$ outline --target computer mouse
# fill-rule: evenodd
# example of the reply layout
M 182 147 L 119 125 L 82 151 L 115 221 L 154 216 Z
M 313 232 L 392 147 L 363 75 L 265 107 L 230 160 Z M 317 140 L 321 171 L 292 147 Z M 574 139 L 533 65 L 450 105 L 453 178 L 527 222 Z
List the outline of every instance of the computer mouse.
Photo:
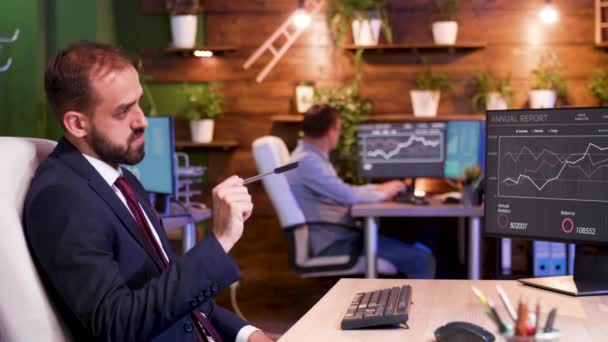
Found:
M 492 333 L 477 325 L 467 322 L 451 322 L 438 328 L 434 332 L 436 340 L 439 342 L 486 342 L 495 341 L 495 337 Z

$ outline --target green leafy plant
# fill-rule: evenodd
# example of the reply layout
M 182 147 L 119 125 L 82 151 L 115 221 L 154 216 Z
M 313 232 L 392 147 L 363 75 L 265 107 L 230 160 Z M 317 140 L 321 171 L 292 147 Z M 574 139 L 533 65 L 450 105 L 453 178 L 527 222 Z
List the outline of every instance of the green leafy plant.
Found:
M 433 72 L 429 66 L 424 72 L 416 74 L 415 83 L 417 90 L 428 90 L 446 92 L 451 90 L 452 88 L 451 82 L 448 77 L 446 73 L 437 73 Z
M 478 165 L 473 165 L 464 169 L 464 184 L 467 185 L 472 185 L 474 184 L 480 179 L 481 175 L 481 167 Z
M 341 113 L 342 123 L 342 130 L 340 139 L 337 148 L 331 155 L 331 159 L 338 173 L 341 177 L 354 183 L 361 183 L 362 181 L 357 175 L 357 166 L 358 156 L 356 136 L 357 125 L 368 116 L 372 111 L 373 106 L 370 100 L 360 96 L 359 89 L 357 82 L 353 82 L 349 85 L 335 89 L 315 89 L 315 103 L 321 103 L 328 104 Z
M 149 81 L 153 80 L 153 77 L 145 73 L 143 68 L 143 64 L 141 59 L 137 59 L 135 65 L 139 74 L 139 78 L 143 93 L 143 97 L 140 101 L 140 106 L 148 116 L 157 116 L 158 112 L 157 106 L 154 98 L 150 90 L 148 83 Z
M 165 6 L 168 12 L 172 15 L 177 15 L 196 14 L 200 10 L 201 6 L 198 0 L 165 0 Z
M 554 90 L 559 98 L 566 99 L 567 97 L 567 87 L 561 73 L 561 68 L 553 52 L 542 55 L 537 66 L 531 72 L 531 81 L 533 90 Z
M 479 72 L 473 76 L 472 80 L 474 91 L 472 98 L 472 104 L 473 108 L 476 112 L 485 111 L 487 102 L 488 94 L 492 92 L 498 92 L 510 107 L 512 103 L 514 93 L 511 84 L 511 79 L 510 75 L 505 78 L 498 78 L 488 72 Z
M 221 92 L 221 83 L 210 83 L 205 85 L 192 85 L 184 84 L 183 87 L 184 92 L 187 96 L 187 103 L 184 109 L 179 114 L 191 120 L 209 119 L 213 119 L 223 114 L 223 95 Z
M 339 45 L 343 45 L 346 33 L 354 19 L 370 19 L 375 16 L 381 21 L 382 30 L 387 41 L 392 43 L 392 31 L 389 22 L 386 6 L 391 0 L 331 0 L 329 4 L 328 26 L 338 42 Z
M 588 85 L 589 90 L 594 94 L 598 101 L 598 106 L 604 106 L 608 104 L 608 71 L 600 69 L 596 69 L 594 76 Z
M 437 9 L 438 13 L 438 21 L 458 21 L 458 15 L 460 7 L 460 0 L 435 0 L 435 5 Z

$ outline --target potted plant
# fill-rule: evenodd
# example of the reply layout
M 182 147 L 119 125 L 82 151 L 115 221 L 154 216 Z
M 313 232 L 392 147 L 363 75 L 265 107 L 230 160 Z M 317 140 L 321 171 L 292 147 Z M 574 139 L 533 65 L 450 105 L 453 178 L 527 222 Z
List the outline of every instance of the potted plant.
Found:
M 329 6 L 329 13 L 328 17 L 330 30 L 334 33 L 339 45 L 343 45 L 345 35 L 349 26 L 351 26 L 355 45 L 359 45 L 363 46 L 370 45 L 378 45 L 380 29 L 381 28 L 388 43 L 392 42 L 392 32 L 389 23 L 386 6 L 391 0 L 331 0 Z
M 480 202 L 479 194 L 477 190 L 478 185 L 481 178 L 481 167 L 478 165 L 474 165 L 464 169 L 464 176 L 462 192 L 462 204 L 465 206 L 479 205 L 481 201 Z
M 190 124 L 192 141 L 206 143 L 212 141 L 213 137 L 214 121 L 213 119 L 223 114 L 222 106 L 223 104 L 223 96 L 220 90 L 222 84 L 216 83 L 211 83 L 206 85 L 184 85 L 184 91 L 187 95 L 187 104 L 180 114 L 190 120 Z
M 192 48 L 196 45 L 197 22 L 197 13 L 200 6 L 198 0 L 165 0 L 166 7 L 171 16 L 170 20 L 172 36 L 172 46 L 178 48 Z
M 597 69 L 593 78 L 588 85 L 588 87 L 598 100 L 598 106 L 604 106 L 608 104 L 608 72 L 605 70 Z
M 451 90 L 451 83 L 447 75 L 443 73 L 433 73 L 429 66 L 425 72 L 417 74 L 415 82 L 416 86 L 416 90 L 410 90 L 410 94 L 414 113 L 414 116 L 428 117 L 432 117 L 436 116 L 441 92 L 446 92 Z
M 432 25 L 432 31 L 435 44 L 448 45 L 452 45 L 456 43 L 458 28 L 458 14 L 460 6 L 460 0 L 435 0 L 435 4 L 438 11 L 438 20 L 434 21 Z
M 474 91 L 472 98 L 472 103 L 473 109 L 477 112 L 488 110 L 501 110 L 508 109 L 513 99 L 513 90 L 511 86 L 510 75 L 503 79 L 495 77 L 495 76 L 488 72 L 480 72 L 474 75 L 472 80 Z
M 303 113 L 307 111 L 312 105 L 314 100 L 314 86 L 310 85 L 306 82 L 303 81 L 298 84 L 295 89 L 296 97 L 296 111 L 299 113 Z
M 342 125 L 342 129 L 340 139 L 337 147 L 330 157 L 339 175 L 344 179 L 354 183 L 362 183 L 362 180 L 358 177 L 357 170 L 358 155 L 356 133 L 358 124 L 368 116 L 372 111 L 373 107 L 370 100 L 361 96 L 357 82 L 353 81 L 350 85 L 334 89 L 315 89 L 315 103 L 324 103 L 329 105 L 341 113 Z
M 529 93 L 530 107 L 533 108 L 554 108 L 557 98 L 565 99 L 567 96 L 567 89 L 566 84 L 561 74 L 561 69 L 553 53 L 542 55 L 536 68 L 532 70 L 531 75 L 531 89 Z

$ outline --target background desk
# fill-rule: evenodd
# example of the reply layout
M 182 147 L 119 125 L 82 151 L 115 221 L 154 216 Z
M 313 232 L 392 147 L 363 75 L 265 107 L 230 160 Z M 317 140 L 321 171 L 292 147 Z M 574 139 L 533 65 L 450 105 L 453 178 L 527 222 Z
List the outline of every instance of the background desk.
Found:
M 471 279 L 479 279 L 481 266 L 480 263 L 481 256 L 480 235 L 480 217 L 483 217 L 484 211 L 483 206 L 465 207 L 461 205 L 449 204 L 443 204 L 438 200 L 432 199 L 429 205 L 425 206 L 390 202 L 371 204 L 364 204 L 354 205 L 351 210 L 351 216 L 365 218 L 365 230 L 364 234 L 366 258 L 366 277 L 373 278 L 377 277 L 376 265 L 377 243 L 378 226 L 376 217 L 469 217 L 468 277 Z
M 182 247 L 183 253 L 185 253 L 196 244 L 196 223 L 208 219 L 212 216 L 212 210 L 209 208 L 204 208 L 200 209 L 196 208 L 189 208 L 188 212 L 190 215 L 185 214 L 181 216 L 160 216 L 165 230 L 170 230 L 183 227 L 182 240 Z M 179 214 L 177 213 L 172 215 Z
M 523 298 L 535 306 L 537 301 L 541 301 L 541 321 L 543 326 L 550 308 L 557 307 L 558 311 L 555 327 L 563 333 L 560 341 L 606 341 L 608 334 L 608 296 L 584 297 L 578 298 L 545 291 L 522 285 L 515 281 L 465 280 L 352 279 L 341 279 L 324 297 L 281 337 L 280 341 L 400 341 L 434 341 L 434 329 L 451 321 L 468 321 L 482 326 L 495 334 L 496 329 L 472 294 L 471 286 L 474 285 L 495 302 L 499 315 L 504 319 L 509 319 L 494 286 L 500 284 L 516 306 L 518 298 Z M 345 331 L 340 329 L 340 323 L 354 295 L 359 292 L 404 285 L 411 284 L 413 304 L 408 322 L 409 328 L 358 330 Z

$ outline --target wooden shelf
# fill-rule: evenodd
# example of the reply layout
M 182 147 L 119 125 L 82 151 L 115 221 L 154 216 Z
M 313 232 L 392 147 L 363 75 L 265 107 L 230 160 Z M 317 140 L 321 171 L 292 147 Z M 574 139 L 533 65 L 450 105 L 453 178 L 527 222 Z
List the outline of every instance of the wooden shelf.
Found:
M 142 54 L 172 54 L 181 56 L 186 57 L 213 57 L 222 56 L 228 53 L 237 51 L 237 48 L 234 46 L 199 46 L 192 48 L 181 48 L 169 47 L 154 49 L 146 49 L 142 50 Z M 210 56 L 197 56 L 199 51 L 202 52 L 210 52 L 214 55 Z
M 404 121 L 418 121 L 422 122 L 427 121 L 463 121 L 472 120 L 476 121 L 478 120 L 485 121 L 486 117 L 485 114 L 461 114 L 439 115 L 435 117 L 416 117 L 411 113 L 404 113 L 402 114 L 385 114 L 371 115 L 363 122 L 376 122 L 393 121 L 397 122 Z M 304 115 L 296 114 L 289 114 L 287 115 L 278 115 L 272 116 L 272 121 L 276 123 L 301 123 Z
M 442 45 L 431 43 L 392 44 L 383 44 L 371 46 L 359 46 L 352 44 L 345 45 L 344 49 L 354 52 L 359 49 L 362 49 L 366 52 L 390 52 L 413 53 L 424 51 L 429 52 L 453 52 L 457 51 L 462 52 L 468 52 L 485 48 L 486 44 L 485 42 L 458 42 L 453 45 Z
M 219 140 L 206 143 L 201 143 L 189 141 L 176 141 L 175 144 L 176 148 L 181 149 L 200 149 L 229 150 L 234 149 L 238 147 L 238 142 L 235 140 Z

